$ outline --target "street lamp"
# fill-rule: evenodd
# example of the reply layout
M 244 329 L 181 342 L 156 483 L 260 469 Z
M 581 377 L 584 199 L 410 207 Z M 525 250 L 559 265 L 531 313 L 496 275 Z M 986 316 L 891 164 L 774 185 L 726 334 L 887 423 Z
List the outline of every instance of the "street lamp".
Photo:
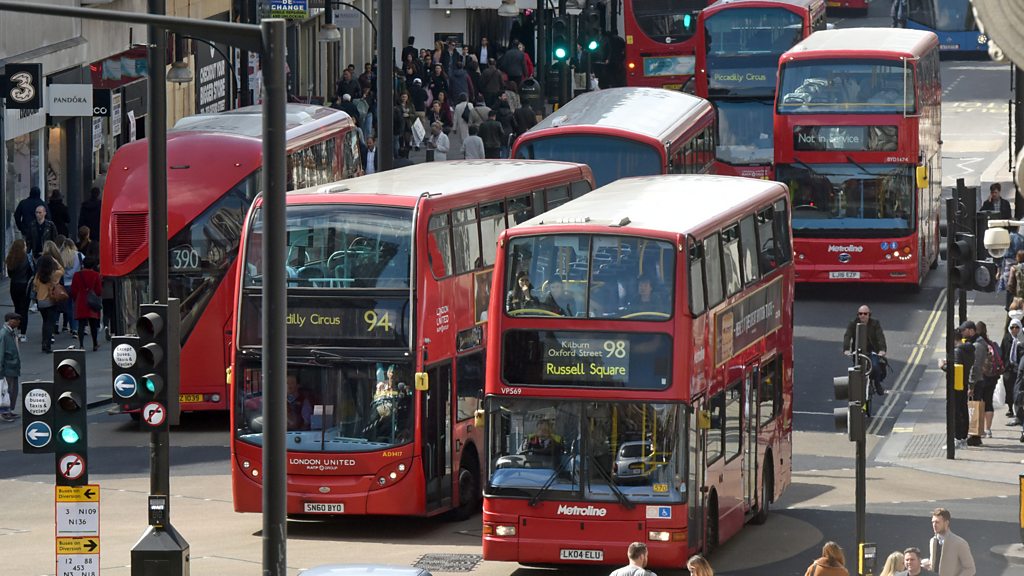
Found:
M 342 38 L 340 31 L 333 22 L 333 9 L 329 6 L 327 6 L 325 12 L 325 24 L 323 25 L 318 33 L 318 42 L 339 42 Z
M 175 61 L 172 63 L 172 67 L 166 76 L 166 81 L 174 83 L 189 83 L 193 81 L 193 75 L 191 69 L 184 60 L 186 50 L 184 38 L 180 35 L 175 35 L 174 50 Z

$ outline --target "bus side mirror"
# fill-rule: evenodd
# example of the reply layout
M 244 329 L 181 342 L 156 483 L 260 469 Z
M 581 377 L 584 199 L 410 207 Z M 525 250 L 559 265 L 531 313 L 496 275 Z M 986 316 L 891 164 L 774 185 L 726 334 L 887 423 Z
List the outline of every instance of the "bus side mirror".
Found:
M 928 170 L 927 166 L 916 166 L 916 185 L 918 189 L 928 188 L 929 184 L 929 177 Z
M 697 414 L 697 423 L 698 429 L 706 430 L 710 429 L 711 425 L 711 418 L 710 411 L 706 410 L 700 410 Z
M 429 391 L 429 379 L 427 373 L 423 372 L 417 372 L 415 375 L 415 387 L 417 391 Z
M 477 428 L 483 428 L 485 421 L 485 412 L 483 409 L 479 409 L 474 412 L 474 426 Z

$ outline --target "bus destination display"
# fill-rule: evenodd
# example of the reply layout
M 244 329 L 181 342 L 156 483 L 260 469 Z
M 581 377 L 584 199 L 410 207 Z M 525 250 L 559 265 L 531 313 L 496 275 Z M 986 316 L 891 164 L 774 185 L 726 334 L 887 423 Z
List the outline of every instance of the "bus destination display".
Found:
M 377 344 L 387 346 L 401 346 L 406 337 L 407 312 L 404 299 L 334 299 L 329 302 L 318 300 L 300 300 L 293 297 L 289 299 L 286 321 L 289 341 L 319 345 L 328 342 L 336 346 Z M 243 345 L 259 345 L 261 320 L 260 307 L 260 297 L 246 298 L 243 312 L 249 316 L 244 325 Z
M 566 380 L 595 379 L 601 381 L 620 383 L 626 381 L 629 375 L 629 342 L 625 340 L 577 338 L 567 338 L 544 340 L 544 374 L 548 380 Z

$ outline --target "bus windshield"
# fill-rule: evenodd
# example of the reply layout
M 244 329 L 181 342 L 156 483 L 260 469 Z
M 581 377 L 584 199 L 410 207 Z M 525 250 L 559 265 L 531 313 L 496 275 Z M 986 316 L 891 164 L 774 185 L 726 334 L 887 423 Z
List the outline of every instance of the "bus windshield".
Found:
M 488 496 L 530 498 L 535 501 L 566 499 L 603 502 L 680 504 L 686 500 L 686 446 L 688 412 L 684 404 L 586 401 L 492 397 L 488 401 L 488 479 L 485 491 Z
M 580 234 L 564 234 L 518 237 L 512 240 L 508 249 L 509 275 L 505 280 L 506 312 L 511 316 L 557 316 L 591 318 L 616 318 L 659 321 L 667 320 L 671 316 L 675 257 L 673 246 L 670 242 L 635 237 Z
M 912 68 L 905 66 L 904 62 L 893 60 L 871 60 L 832 59 L 787 62 L 782 68 L 777 110 L 781 114 L 853 113 L 910 114 L 915 113 L 915 93 Z
M 939 31 L 969 31 L 976 30 L 976 24 L 969 0 L 911 0 L 909 4 L 910 8 L 909 18 L 929 28 Z
M 287 381 L 287 444 L 289 450 L 314 453 L 325 452 L 363 452 L 407 443 L 413 440 L 413 387 L 410 366 L 407 362 L 344 361 L 324 366 L 289 366 Z M 245 368 L 236 380 L 235 432 L 240 441 L 259 446 L 263 444 L 262 375 L 260 367 Z
M 528 141 L 518 148 L 517 159 L 536 159 L 582 163 L 590 167 L 598 187 L 605 185 L 624 177 L 662 174 L 664 161 L 660 152 L 655 148 L 647 144 L 621 137 L 591 134 L 550 135 Z
M 671 44 L 684 41 L 692 37 L 695 31 L 697 16 L 700 10 L 707 6 L 707 2 L 703 0 L 632 0 L 633 15 L 638 25 L 645 35 L 665 44 Z
M 773 121 L 772 103 L 768 101 L 741 101 L 721 100 L 715 102 L 718 113 L 718 141 L 716 149 L 716 159 L 732 164 L 771 164 L 774 158 Z
M 744 8 L 720 11 L 707 18 L 705 22 L 708 80 L 708 93 L 712 96 L 730 95 L 743 96 L 763 95 L 770 96 L 774 91 L 779 56 L 803 38 L 803 24 L 800 15 L 781 8 Z
M 290 205 L 287 210 L 287 228 L 288 232 L 287 263 L 288 286 L 293 287 L 332 288 L 408 288 L 410 280 L 410 246 L 412 230 L 412 211 L 404 208 L 342 204 Z M 259 287 L 262 282 L 262 208 L 254 214 L 247 243 L 244 287 Z
M 916 217 L 914 207 L 915 182 L 912 165 L 858 164 L 816 164 L 812 165 L 777 165 L 775 179 L 788 185 L 793 198 L 792 223 L 794 235 L 810 232 L 840 232 L 848 234 L 852 230 L 888 235 L 911 232 L 915 227 Z

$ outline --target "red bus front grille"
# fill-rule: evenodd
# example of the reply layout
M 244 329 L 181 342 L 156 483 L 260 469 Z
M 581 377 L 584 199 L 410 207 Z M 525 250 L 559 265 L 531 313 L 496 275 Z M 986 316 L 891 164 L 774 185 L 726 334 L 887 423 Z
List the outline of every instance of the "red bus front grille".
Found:
M 113 215 L 113 233 L 114 243 L 113 250 L 115 265 L 125 262 L 132 254 L 148 245 L 148 213 L 118 213 Z

